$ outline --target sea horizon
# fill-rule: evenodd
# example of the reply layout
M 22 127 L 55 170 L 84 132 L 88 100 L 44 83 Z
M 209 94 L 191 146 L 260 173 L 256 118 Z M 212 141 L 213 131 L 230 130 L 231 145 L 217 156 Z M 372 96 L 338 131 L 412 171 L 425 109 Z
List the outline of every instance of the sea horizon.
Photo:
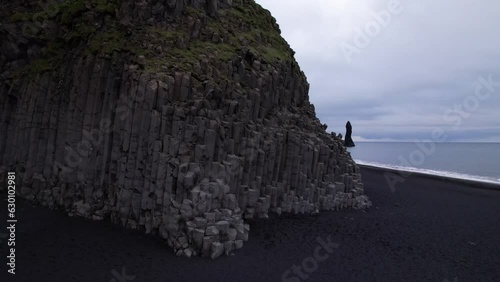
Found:
M 444 142 L 439 142 L 439 144 L 456 143 L 460 143 L 467 144 L 471 143 L 478 144 L 500 144 L 500 141 L 448 141 Z M 418 143 L 423 141 L 424 140 L 406 141 L 376 141 L 378 140 L 370 141 L 358 141 L 354 140 L 355 144 L 360 143 Z
M 448 142 L 431 144 L 427 143 L 411 142 L 380 142 L 364 141 L 362 142 L 356 142 L 357 146 L 348 149 L 354 161 L 359 165 L 363 165 L 409 172 L 441 176 L 451 178 L 475 181 L 489 183 L 500 184 L 500 165 L 493 160 L 500 159 L 500 143 L 488 142 Z

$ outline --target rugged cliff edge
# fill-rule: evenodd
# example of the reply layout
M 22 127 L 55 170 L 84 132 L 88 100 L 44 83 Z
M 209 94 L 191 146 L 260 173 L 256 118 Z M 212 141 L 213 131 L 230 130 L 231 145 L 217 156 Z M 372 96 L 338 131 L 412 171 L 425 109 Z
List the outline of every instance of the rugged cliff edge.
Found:
M 200 255 L 214 258 L 241 247 L 248 238 L 249 227 L 244 220 L 250 218 L 266 218 L 269 213 L 308 213 L 344 208 L 365 208 L 371 204 L 364 194 L 359 170 L 343 146 L 341 138 L 326 133 L 308 99 L 309 84 L 294 58 L 294 53 L 280 35 L 280 30 L 270 13 L 251 0 L 144 0 L 140 1 L 72 0 L 39 4 L 30 2 L 1 4 L 0 49 L 0 178 L 4 179 L 7 171 L 16 171 L 18 192 L 23 197 L 48 207 L 96 220 L 110 220 L 114 223 L 163 237 L 178 255 Z

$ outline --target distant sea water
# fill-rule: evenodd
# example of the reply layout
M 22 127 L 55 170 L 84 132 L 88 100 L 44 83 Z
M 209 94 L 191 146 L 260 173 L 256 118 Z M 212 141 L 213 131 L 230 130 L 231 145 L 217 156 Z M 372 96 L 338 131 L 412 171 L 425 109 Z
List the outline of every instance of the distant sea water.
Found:
M 356 142 L 356 147 L 348 148 L 352 157 L 358 164 L 416 172 L 477 181 L 495 183 L 500 183 L 500 143 L 446 143 L 432 144 L 397 142 Z

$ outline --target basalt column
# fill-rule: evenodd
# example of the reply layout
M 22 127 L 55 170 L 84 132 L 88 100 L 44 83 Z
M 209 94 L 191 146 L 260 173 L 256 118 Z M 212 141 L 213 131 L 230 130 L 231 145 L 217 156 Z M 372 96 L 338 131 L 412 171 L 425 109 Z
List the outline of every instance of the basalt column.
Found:
M 248 218 L 266 218 L 271 214 L 293 213 L 301 214 L 346 208 L 363 209 L 372 205 L 366 196 L 358 168 L 337 136 L 327 133 L 315 114 L 314 106 L 309 102 L 309 83 L 294 58 L 294 53 L 282 37 L 275 19 L 254 1 L 175 0 L 169 1 L 87 1 L 73 0 L 51 5 L 49 10 L 36 4 L 6 4 L 1 18 L 0 35 L 0 179 L 5 179 L 7 171 L 16 171 L 19 196 L 44 206 L 94 220 L 106 220 L 125 227 L 162 237 L 177 255 L 215 257 L 240 249 L 249 236 Z

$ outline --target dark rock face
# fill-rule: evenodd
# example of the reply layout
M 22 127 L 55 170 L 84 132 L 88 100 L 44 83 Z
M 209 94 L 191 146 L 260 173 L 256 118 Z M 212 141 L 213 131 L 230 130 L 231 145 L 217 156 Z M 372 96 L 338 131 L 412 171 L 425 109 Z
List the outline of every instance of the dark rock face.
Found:
M 350 122 L 348 121 L 346 125 L 346 132 L 344 144 L 347 147 L 354 147 L 355 145 L 353 141 L 351 136 L 352 134 L 352 126 Z
M 54 17 L 46 17 L 44 27 L 51 26 L 50 30 L 37 30 L 42 36 L 36 40 L 24 32 L 31 16 L 16 15 L 0 26 L 0 46 L 11 46 L 0 50 L 0 180 L 4 179 L 7 171 L 16 171 L 18 190 L 21 196 L 45 206 L 95 220 L 108 220 L 125 227 L 162 236 L 178 255 L 216 257 L 242 247 L 248 238 L 249 226 L 244 219 L 267 218 L 269 213 L 308 213 L 345 208 L 365 208 L 371 204 L 365 195 L 358 168 L 342 145 L 341 138 L 326 133 L 308 99 L 309 84 L 294 59 L 293 52 L 279 34 L 279 28 L 270 14 L 252 1 L 207 0 L 131 1 L 119 1 L 117 6 L 60 6 Z M 89 17 L 99 31 L 92 26 L 83 29 Z

